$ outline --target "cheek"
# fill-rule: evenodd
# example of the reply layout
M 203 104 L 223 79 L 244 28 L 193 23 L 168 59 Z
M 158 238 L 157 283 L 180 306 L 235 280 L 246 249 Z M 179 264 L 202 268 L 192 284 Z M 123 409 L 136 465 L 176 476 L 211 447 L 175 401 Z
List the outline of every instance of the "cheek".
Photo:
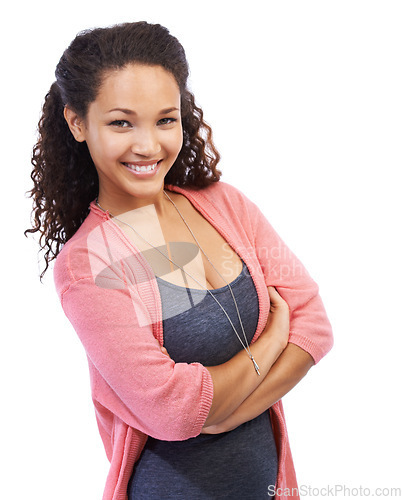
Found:
M 183 143 L 183 134 L 182 129 L 180 126 L 175 132 L 172 136 L 170 140 L 170 149 L 173 153 L 177 155 L 180 151 L 182 147 Z
M 127 147 L 123 134 L 108 134 L 107 132 L 103 134 L 99 133 L 95 134 L 91 137 L 91 141 L 88 145 L 89 150 L 95 163 L 102 163 L 110 161 L 115 161 L 124 152 Z

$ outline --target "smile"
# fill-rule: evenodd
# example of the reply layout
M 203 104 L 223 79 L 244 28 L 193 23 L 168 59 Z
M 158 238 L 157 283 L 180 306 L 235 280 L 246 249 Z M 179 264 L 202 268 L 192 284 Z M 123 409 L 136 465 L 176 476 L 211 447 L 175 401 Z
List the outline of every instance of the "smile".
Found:
M 158 164 L 158 162 L 155 162 L 155 163 L 147 165 L 137 165 L 129 163 L 123 163 L 126 167 L 134 171 L 139 172 L 150 172 L 154 170 Z

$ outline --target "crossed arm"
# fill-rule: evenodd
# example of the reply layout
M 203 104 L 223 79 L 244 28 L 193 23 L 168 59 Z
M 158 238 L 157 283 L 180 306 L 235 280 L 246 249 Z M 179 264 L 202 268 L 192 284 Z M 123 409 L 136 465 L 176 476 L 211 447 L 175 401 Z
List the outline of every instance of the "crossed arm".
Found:
M 211 374 L 214 385 L 214 396 L 211 409 L 202 431 L 207 434 L 217 434 L 231 430 L 245 422 L 253 419 L 265 411 L 292 389 L 306 374 L 314 363 L 313 357 L 305 351 L 294 344 L 288 343 L 289 329 L 289 310 L 287 304 L 273 287 L 268 287 L 271 302 L 269 319 L 265 328 L 260 337 L 251 348 L 257 356 L 262 374 L 262 381 L 250 368 L 250 361 L 243 351 L 222 365 L 207 368 Z M 163 346 L 161 351 L 168 355 L 166 350 Z
M 204 426 L 202 433 L 211 434 L 216 434 L 232 430 L 243 423 L 256 417 L 265 411 L 292 389 L 306 375 L 308 371 L 314 364 L 313 358 L 304 350 L 293 344 L 289 343 L 270 370 L 260 385 L 243 402 L 229 417 L 217 424 L 209 426 Z

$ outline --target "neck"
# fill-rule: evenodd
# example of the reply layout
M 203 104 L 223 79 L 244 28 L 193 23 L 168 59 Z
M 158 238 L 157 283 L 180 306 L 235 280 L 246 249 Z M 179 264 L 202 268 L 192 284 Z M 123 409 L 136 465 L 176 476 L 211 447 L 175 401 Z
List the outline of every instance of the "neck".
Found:
M 149 198 L 147 197 L 132 196 L 128 195 L 125 197 L 119 196 L 117 199 L 100 190 L 99 195 L 97 198 L 97 203 L 100 208 L 106 211 L 107 210 L 111 215 L 116 216 L 148 206 L 153 205 L 158 216 L 163 219 L 170 204 L 164 193 L 162 188 L 158 194 Z

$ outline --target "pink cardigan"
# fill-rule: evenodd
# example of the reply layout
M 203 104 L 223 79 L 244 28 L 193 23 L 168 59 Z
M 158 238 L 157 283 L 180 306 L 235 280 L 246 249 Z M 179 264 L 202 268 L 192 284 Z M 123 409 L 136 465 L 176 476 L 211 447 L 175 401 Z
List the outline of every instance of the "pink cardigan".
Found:
M 163 342 L 161 301 L 155 276 L 143 257 L 109 216 L 92 203 L 89 214 L 77 232 L 64 246 L 57 258 L 54 270 L 56 288 L 66 315 L 71 322 L 84 346 L 88 359 L 92 393 L 98 426 L 110 464 L 110 468 L 103 496 L 104 500 L 126 500 L 127 483 L 149 435 L 162 440 L 184 440 L 199 435 L 208 415 L 213 395 L 213 384 L 208 370 L 200 364 L 175 363 L 161 352 L 159 347 Z M 212 224 L 245 262 L 253 278 L 259 299 L 260 316 L 253 342 L 257 339 L 266 323 L 269 310 L 268 285 L 275 285 L 291 310 L 291 331 L 289 340 L 309 353 L 317 363 L 332 347 L 332 331 L 315 283 L 300 262 L 283 243 L 258 208 L 236 189 L 220 181 L 201 190 L 166 187 L 186 196 L 198 211 Z M 279 455 L 278 489 L 296 488 L 297 485 L 281 401 L 271 407 L 271 417 Z

